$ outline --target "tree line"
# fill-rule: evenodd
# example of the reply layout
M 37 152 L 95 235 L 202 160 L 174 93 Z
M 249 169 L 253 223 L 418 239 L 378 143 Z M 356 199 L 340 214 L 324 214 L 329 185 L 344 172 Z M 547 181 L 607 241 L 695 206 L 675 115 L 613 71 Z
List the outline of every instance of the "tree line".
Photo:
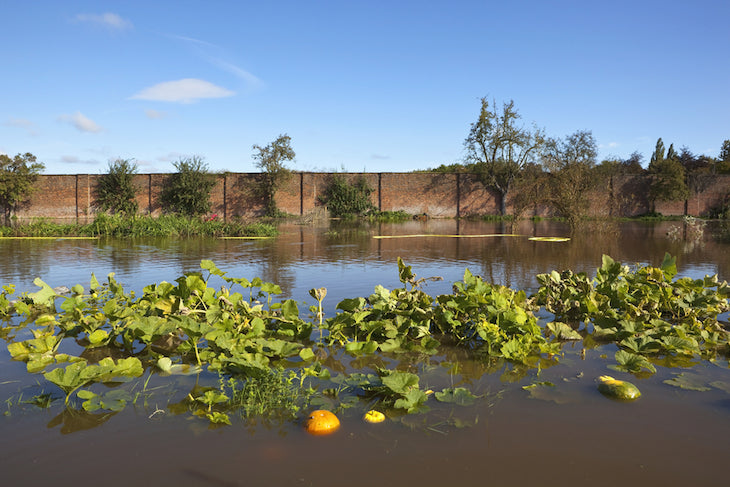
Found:
M 700 192 L 709 185 L 715 174 L 730 174 L 730 139 L 723 142 L 718 156 L 695 155 L 685 146 L 678 153 L 672 144 L 666 150 L 663 140 L 659 138 L 647 168 L 643 168 L 643 156 L 635 151 L 627 159 L 609 158 L 597 163 L 597 144 L 590 130 L 579 130 L 563 138 L 548 137 L 538 126 L 525 127 L 512 99 L 500 107 L 482 97 L 479 116 L 471 126 L 464 143 L 466 153 L 463 162 L 440 166 L 429 170 L 440 172 L 464 172 L 476 174 L 483 185 L 499 194 L 501 215 L 507 215 L 507 202 L 511 203 L 515 217 L 519 217 L 530 206 L 545 205 L 553 208 L 574 226 L 585 216 L 589 206 L 587 194 L 617 175 L 642 174 L 649 177 L 648 197 L 654 214 L 657 201 L 685 200 L 691 192 Z

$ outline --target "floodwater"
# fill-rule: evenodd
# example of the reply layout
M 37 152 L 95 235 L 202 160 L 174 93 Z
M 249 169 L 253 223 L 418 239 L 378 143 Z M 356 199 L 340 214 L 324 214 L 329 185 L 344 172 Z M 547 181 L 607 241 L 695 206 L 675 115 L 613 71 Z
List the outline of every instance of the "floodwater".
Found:
M 435 405 L 431 412 L 375 425 L 363 424 L 357 412 L 342 412 L 342 429 L 330 437 L 309 437 L 297 423 L 250 426 L 234 419 L 232 426 L 209 428 L 207 422 L 185 414 L 171 415 L 162 403 L 136 404 L 115 415 L 94 416 L 64 412 L 61 400 L 47 409 L 17 407 L 17 402 L 31 393 L 39 377 L 25 373 L 25 364 L 12 361 L 4 346 L 0 352 L 0 397 L 7 405 L 0 420 L 0 477 L 3 485 L 75 485 L 84 481 L 112 487 L 133 484 L 191 486 L 276 486 L 515 485 L 707 485 L 727 482 L 727 440 L 730 436 L 730 393 L 718 388 L 702 392 L 677 388 L 663 383 L 679 371 L 658 366 L 657 374 L 639 378 L 610 371 L 615 346 L 588 350 L 584 361 L 580 357 L 580 344 L 566 345 L 559 364 L 520 378 L 449 352 L 422 363 L 400 363 L 398 358 L 383 359 L 389 367 L 428 369 L 434 386 L 463 385 L 488 398 L 454 411 Z M 466 268 L 492 282 L 531 292 L 537 290 L 536 274 L 568 268 L 593 274 L 605 253 L 624 263 L 660 264 L 665 251 L 676 256 L 680 276 L 701 277 L 709 273 L 730 280 L 730 245 L 713 241 L 710 227 L 699 242 L 668 238 L 682 222 L 643 223 L 633 222 L 591 229 L 566 242 L 528 241 L 527 236 L 566 236 L 566 226 L 555 222 L 521 222 L 516 229 L 500 223 L 431 220 L 401 224 L 362 224 L 284 225 L 278 238 L 270 240 L 25 240 L 0 241 L 0 284 L 15 284 L 18 292 L 34 290 L 33 279 L 39 277 L 52 286 L 88 284 L 92 271 L 100 280 L 111 272 L 128 289 L 140 290 L 147 284 L 176 279 L 185 272 L 198 270 L 200 259 L 211 259 L 231 277 L 260 278 L 281 285 L 285 296 L 313 304 L 307 290 L 326 286 L 325 313 L 331 317 L 340 299 L 369 295 L 378 283 L 388 288 L 399 287 L 396 259 L 401 256 L 419 277 L 441 276 L 444 281 L 426 283 L 424 290 L 433 296 L 450 291 L 452 283 L 461 279 Z M 625 377 L 639 386 L 643 396 L 634 403 L 614 402 L 597 393 L 595 378 L 606 373 Z M 700 362 L 690 370 L 711 382 L 730 384 L 729 364 Z M 376 235 L 481 235 L 513 232 L 524 236 L 464 238 L 424 237 L 376 239 Z M 521 387 L 537 381 L 554 382 L 556 391 L 535 399 Z M 154 375 L 149 388 L 162 385 Z

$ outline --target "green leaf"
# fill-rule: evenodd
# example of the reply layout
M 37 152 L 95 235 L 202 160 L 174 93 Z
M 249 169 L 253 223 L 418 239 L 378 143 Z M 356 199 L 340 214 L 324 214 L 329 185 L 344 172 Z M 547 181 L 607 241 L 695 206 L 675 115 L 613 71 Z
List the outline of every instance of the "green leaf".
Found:
M 404 284 L 413 282 L 415 276 L 412 270 L 411 266 L 406 266 L 402 261 L 401 257 L 397 257 L 397 262 L 399 273 L 399 280 Z
M 359 298 L 344 299 L 337 305 L 337 309 L 340 309 L 346 312 L 352 312 L 356 310 L 360 310 L 366 306 L 367 302 L 363 297 L 357 297 Z
M 672 279 L 677 273 L 676 261 L 676 257 L 672 257 L 667 251 L 664 256 L 662 263 L 660 267 L 666 278 L 667 279 Z
M 456 388 L 446 388 L 439 392 L 435 392 L 434 396 L 439 402 L 452 403 L 464 406 L 473 405 L 477 398 L 468 389 L 461 387 Z
M 615 355 L 615 360 L 617 361 L 617 365 L 608 366 L 612 369 L 620 371 L 635 373 L 641 372 L 641 370 L 646 369 L 652 373 L 656 373 L 656 368 L 647 358 L 640 355 L 631 353 L 623 350 L 618 350 Z
M 299 355 L 300 358 L 305 361 L 311 360 L 316 356 L 311 348 L 307 347 L 300 350 Z
M 98 329 L 88 335 L 89 342 L 92 346 L 104 344 L 107 340 L 109 336 L 106 330 Z
M 57 295 L 55 291 L 47 284 L 39 278 L 35 278 L 33 282 L 35 285 L 41 288 L 40 290 L 34 293 L 29 293 L 28 295 L 32 300 L 35 305 L 52 306 L 53 300 Z
M 568 325 L 564 323 L 560 322 L 551 322 L 546 324 L 546 328 L 559 340 L 582 340 L 582 335 L 577 331 L 573 329 Z
M 281 310 L 283 318 L 290 321 L 295 320 L 299 318 L 299 312 L 297 304 L 293 299 L 289 299 L 283 302 L 282 305 Z
M 418 388 L 419 378 L 417 375 L 411 373 L 399 371 L 393 371 L 381 378 L 383 385 L 384 385 L 397 394 L 405 394 L 414 388 Z

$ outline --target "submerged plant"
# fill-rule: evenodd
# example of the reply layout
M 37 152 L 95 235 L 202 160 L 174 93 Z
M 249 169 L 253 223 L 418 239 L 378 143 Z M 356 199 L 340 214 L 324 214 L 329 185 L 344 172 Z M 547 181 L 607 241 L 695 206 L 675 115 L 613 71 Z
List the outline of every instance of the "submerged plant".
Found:
M 535 295 L 489 283 L 465 269 L 463 281 L 454 283 L 452 293 L 431 297 L 408 265 L 398 258 L 398 272 L 402 287 L 390 290 L 378 285 L 369 297 L 344 298 L 337 306 L 337 314 L 324 320 L 322 308 L 326 288 L 312 289 L 312 320 L 301 318 L 296 300 L 279 298 L 281 287 L 261 280 L 231 277 L 209 260 L 201 261 L 199 272 L 189 272 L 172 281 L 150 284 L 137 293 L 125 290 L 112 273 L 101 283 L 93 274 L 88 286 L 75 285 L 65 293 L 36 278 L 37 291 L 14 297 L 15 288 L 6 285 L 0 293 L 0 315 L 6 324 L 1 330 L 11 358 L 25 363 L 28 372 L 64 391 L 66 413 L 59 414 L 53 424 L 98 425 L 142 397 L 146 403 L 154 394 L 147 386 L 151 379 L 165 381 L 167 376 L 196 375 L 196 386 L 177 403 L 165 398 L 169 413 L 189 412 L 215 425 L 230 424 L 237 414 L 248 423 L 282 424 L 315 407 L 339 411 L 358 406 L 363 412 L 375 407 L 393 416 L 427 411 L 432 402 L 468 406 L 479 398 L 458 383 L 434 392 L 425 385 L 426 375 L 394 366 L 389 361 L 398 356 L 409 368 L 444 353 L 449 363 L 455 351 L 480 366 L 478 374 L 502 372 L 502 381 L 518 381 L 558 362 L 564 342 L 582 340 L 584 349 L 610 342 L 618 346 L 612 369 L 639 375 L 653 374 L 660 365 L 690 367 L 700 360 L 730 356 L 729 333 L 717 319 L 729 310 L 730 287 L 712 275 L 703 279 L 677 278 L 676 260 L 667 254 L 660 266 L 624 266 L 605 255 L 594 279 L 567 271 L 538 275 L 539 289 Z M 468 381 L 473 373 L 462 369 L 456 358 L 452 371 Z M 535 313 L 541 305 L 553 317 L 539 321 Z M 320 333 L 319 344 L 311 339 L 316 328 Z

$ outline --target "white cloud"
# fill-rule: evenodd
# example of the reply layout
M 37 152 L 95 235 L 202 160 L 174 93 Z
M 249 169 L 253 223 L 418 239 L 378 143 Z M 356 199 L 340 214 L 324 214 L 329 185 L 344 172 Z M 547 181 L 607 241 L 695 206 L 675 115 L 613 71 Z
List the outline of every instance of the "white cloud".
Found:
M 99 161 L 91 159 L 83 160 L 76 156 L 61 156 L 61 162 L 67 164 L 75 164 L 94 165 L 98 165 Z
M 192 103 L 201 99 L 212 98 L 221 98 L 233 96 L 236 93 L 203 80 L 191 78 L 174 81 L 163 82 L 144 89 L 129 98 L 132 99 L 184 103 Z
M 123 31 L 124 30 L 134 28 L 131 22 L 114 13 L 107 12 L 102 14 L 80 14 L 76 15 L 75 20 L 79 22 L 86 22 L 101 26 L 111 30 Z
M 25 129 L 29 135 L 34 136 L 38 135 L 38 131 L 36 125 L 32 122 L 26 119 L 19 119 L 11 118 L 2 124 L 11 127 L 16 127 Z
M 77 111 L 76 113 L 70 115 L 66 114 L 60 116 L 58 119 L 63 122 L 68 123 L 72 125 L 78 130 L 82 132 L 86 132 L 95 133 L 101 132 L 103 129 L 92 120 L 88 118 L 81 113 Z
M 159 119 L 166 118 L 168 114 L 166 112 L 150 109 L 146 109 L 145 112 L 146 117 L 150 119 Z

